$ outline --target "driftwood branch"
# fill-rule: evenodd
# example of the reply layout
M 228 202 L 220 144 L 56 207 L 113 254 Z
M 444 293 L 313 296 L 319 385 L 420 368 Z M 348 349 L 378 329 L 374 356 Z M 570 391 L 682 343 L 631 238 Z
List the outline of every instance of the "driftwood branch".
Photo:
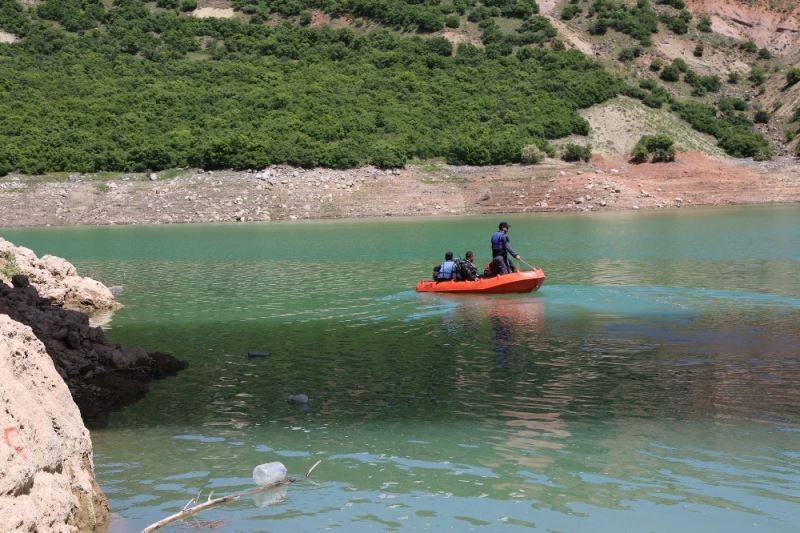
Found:
M 288 478 L 275 483 L 262 486 L 242 492 L 232 494 L 221 497 L 215 499 L 211 499 L 211 494 L 206 502 L 191 506 L 194 503 L 199 499 L 199 495 L 188 502 L 182 511 L 169 516 L 144 528 L 141 533 L 151 533 L 171 523 L 194 515 L 207 509 L 229 502 L 237 500 L 243 497 L 266 491 L 279 486 L 293 483 L 294 479 Z

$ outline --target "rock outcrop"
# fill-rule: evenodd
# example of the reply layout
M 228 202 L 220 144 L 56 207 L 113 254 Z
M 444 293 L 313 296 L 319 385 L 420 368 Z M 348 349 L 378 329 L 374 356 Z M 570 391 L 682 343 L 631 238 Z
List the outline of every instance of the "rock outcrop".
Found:
M 91 278 L 79 276 L 74 266 L 64 259 L 46 254 L 39 259 L 29 248 L 16 246 L 0 237 L 0 282 L 9 283 L 13 275 L 25 275 L 41 296 L 51 299 L 53 303 L 71 309 L 88 312 L 111 310 L 119 307 L 112 293 L 105 285 Z
M 108 519 L 107 501 L 94 479 L 91 439 L 68 388 L 58 374 L 51 358 L 30 327 L 21 324 L 4 315 L 0 315 L 0 451 L 0 531 L 40 531 L 67 532 L 103 530 Z
M 148 381 L 172 375 L 188 365 L 169 354 L 154 352 L 150 353 L 139 347 L 128 347 L 107 342 L 104 331 L 99 327 L 92 327 L 87 316 L 80 312 L 63 308 L 40 296 L 36 288 L 27 284 L 25 276 L 14 276 L 15 288 L 0 283 L 0 312 L 8 315 L 12 319 L 30 327 L 51 357 L 57 371 L 66 383 L 88 427 L 101 427 L 105 425 L 110 413 L 143 397 L 149 389 Z

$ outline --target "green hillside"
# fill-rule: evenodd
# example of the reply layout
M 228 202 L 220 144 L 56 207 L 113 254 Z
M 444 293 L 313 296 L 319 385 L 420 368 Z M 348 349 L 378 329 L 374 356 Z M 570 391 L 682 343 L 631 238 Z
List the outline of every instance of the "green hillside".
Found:
M 341 168 L 372 164 L 382 167 L 402 166 L 409 158 L 445 157 L 451 164 L 494 164 L 520 161 L 523 146 L 535 145 L 553 154 L 547 140 L 588 133 L 589 124 L 576 112 L 624 93 L 649 101 L 663 98 L 654 92 L 628 86 L 598 63 L 574 50 L 566 50 L 533 0 L 440 1 L 340 0 L 235 0 L 231 3 L 241 16 L 232 19 L 196 18 L 188 15 L 198 4 L 192 0 L 110 0 L 45 0 L 25 7 L 15 0 L 0 0 L 0 27 L 21 39 L 0 45 L 0 172 L 99 171 L 143 171 L 185 166 L 209 168 L 258 168 L 275 163 Z M 310 26 L 312 8 L 330 15 L 353 17 L 348 27 Z M 472 33 L 482 46 L 464 43 L 455 46 L 443 37 L 429 34 L 446 27 Z M 608 20 L 614 20 L 613 3 L 606 2 Z M 685 107 L 673 107 L 692 121 Z

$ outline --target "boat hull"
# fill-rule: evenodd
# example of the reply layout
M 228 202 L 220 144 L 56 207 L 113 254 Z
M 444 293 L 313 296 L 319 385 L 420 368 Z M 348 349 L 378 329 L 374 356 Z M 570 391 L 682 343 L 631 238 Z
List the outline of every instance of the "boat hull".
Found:
M 491 294 L 528 293 L 538 289 L 545 281 L 545 275 L 542 269 L 537 269 L 532 271 L 518 272 L 472 281 L 442 281 L 422 280 L 416 284 L 416 292 L 478 293 Z

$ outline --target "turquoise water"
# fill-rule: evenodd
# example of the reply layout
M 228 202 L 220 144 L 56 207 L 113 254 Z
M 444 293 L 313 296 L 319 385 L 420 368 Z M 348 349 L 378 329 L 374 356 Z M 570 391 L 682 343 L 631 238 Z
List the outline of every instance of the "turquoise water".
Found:
M 540 292 L 529 295 L 456 297 L 413 293 L 414 282 L 428 274 L 445 249 L 474 249 L 482 263 L 496 218 L 358 221 L 199 226 L 2 230 L 1 235 L 38 252 L 64 256 L 108 284 L 122 285 L 125 308 L 114 314 L 109 339 L 172 352 L 191 363 L 178 377 L 155 383 L 148 398 L 113 416 L 108 429 L 93 431 L 96 471 L 115 514 L 111 531 L 134 531 L 179 509 L 202 490 L 202 498 L 248 489 L 253 466 L 278 459 L 299 479 L 319 459 L 313 483 L 301 479 L 281 493 L 245 499 L 205 513 L 188 525 L 232 531 L 518 530 L 587 531 L 795 531 L 800 520 L 800 234 L 800 207 L 769 207 L 591 215 L 510 216 L 512 242 L 528 261 L 543 266 L 549 277 Z M 286 395 L 300 393 L 312 397 L 307 411 L 286 403 Z M 247 359 L 247 351 L 270 351 L 268 358 Z

